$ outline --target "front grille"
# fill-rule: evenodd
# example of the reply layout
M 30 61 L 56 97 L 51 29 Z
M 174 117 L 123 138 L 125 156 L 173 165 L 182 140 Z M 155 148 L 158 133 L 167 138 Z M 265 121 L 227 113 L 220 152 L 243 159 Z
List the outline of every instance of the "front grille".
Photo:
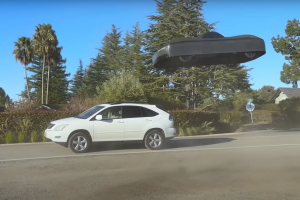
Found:
M 48 129 L 50 129 L 56 124 L 52 124 L 50 123 L 47 128 Z

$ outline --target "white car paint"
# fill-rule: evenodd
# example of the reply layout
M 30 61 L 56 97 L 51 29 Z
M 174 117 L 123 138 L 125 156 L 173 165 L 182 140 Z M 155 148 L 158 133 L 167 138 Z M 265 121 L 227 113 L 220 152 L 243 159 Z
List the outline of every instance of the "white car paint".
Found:
M 138 140 L 142 140 L 147 132 L 152 129 L 157 128 L 162 130 L 166 138 L 173 138 L 177 135 L 173 120 L 169 119 L 170 114 L 158 108 L 154 105 L 133 103 L 123 103 L 119 104 L 101 104 L 97 106 L 103 106 L 104 108 L 95 113 L 86 119 L 77 118 L 73 117 L 53 121 L 49 124 L 54 124 L 54 126 L 46 129 L 45 132 L 45 137 L 55 142 L 65 143 L 68 142 L 69 136 L 77 131 L 82 130 L 89 132 L 92 142 L 107 141 L 123 141 Z M 137 106 L 146 108 L 156 112 L 158 115 L 151 117 L 144 117 L 119 119 L 101 120 L 91 120 L 98 114 L 108 108 L 114 107 L 115 106 Z M 55 128 L 61 125 L 65 125 L 66 124 L 68 125 L 61 131 L 55 130 Z

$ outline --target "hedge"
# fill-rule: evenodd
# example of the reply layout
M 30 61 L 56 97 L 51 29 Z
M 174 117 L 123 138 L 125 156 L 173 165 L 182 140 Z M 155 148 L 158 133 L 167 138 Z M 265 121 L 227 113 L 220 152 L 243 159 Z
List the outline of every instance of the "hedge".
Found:
M 28 112 L 22 111 L 24 112 L 8 112 L 0 113 L 0 138 L 0 142 L 4 143 L 6 139 L 11 142 L 21 142 L 23 141 L 28 142 L 37 141 L 35 140 L 42 141 L 46 139 L 42 137 L 44 131 L 51 121 L 74 116 L 78 115 L 81 112 L 77 111 L 26 111 Z M 202 131 L 213 130 L 210 128 L 215 128 L 214 130 L 218 131 L 219 121 L 219 115 L 215 113 L 202 112 L 198 111 L 188 111 L 170 111 L 174 119 L 175 127 L 180 128 L 189 128 L 193 127 L 197 128 L 201 128 Z M 38 139 L 37 139 L 37 134 L 39 135 Z
M 172 114 L 175 124 L 175 127 L 179 128 L 179 127 L 183 128 L 188 127 L 198 127 L 202 125 L 203 123 L 208 122 L 212 122 L 212 126 L 216 126 L 220 119 L 218 114 L 216 113 L 205 112 L 189 110 L 183 110 L 181 111 L 170 111 L 170 114 Z
M 42 135 L 43 135 L 44 131 L 50 122 L 56 120 L 70 117 L 78 115 L 81 111 L 26 111 L 21 112 L 6 112 L 0 113 L 0 143 L 9 142 L 19 142 L 26 141 L 24 142 L 45 141 Z M 250 123 L 250 118 L 249 113 L 233 111 L 228 111 L 220 114 L 216 113 L 188 110 L 178 110 L 174 111 L 170 111 L 174 119 L 175 125 L 176 128 L 187 132 L 196 132 L 193 130 L 201 130 L 198 134 L 206 134 L 209 132 L 213 133 L 232 132 L 239 128 L 243 123 Z M 274 120 L 275 112 L 256 110 L 253 114 L 255 121 L 270 121 Z M 194 128 L 190 130 L 186 129 Z
M 281 120 L 279 112 L 264 110 L 255 110 L 253 113 L 253 117 L 254 123 L 259 122 L 264 122 L 269 123 L 276 122 Z M 249 120 L 250 118 L 250 113 L 248 114 L 249 116 Z
M 32 135 L 35 131 L 39 136 L 39 140 L 37 141 L 42 141 L 43 139 L 42 135 L 49 124 L 52 121 L 64 118 L 66 118 L 78 115 L 81 112 L 77 111 L 23 111 L 21 112 L 6 112 L 0 113 L 0 143 L 5 141 L 5 134 L 11 133 L 13 136 L 13 142 L 16 142 L 17 138 L 22 136 L 17 136 L 24 134 L 27 140 L 33 137 Z

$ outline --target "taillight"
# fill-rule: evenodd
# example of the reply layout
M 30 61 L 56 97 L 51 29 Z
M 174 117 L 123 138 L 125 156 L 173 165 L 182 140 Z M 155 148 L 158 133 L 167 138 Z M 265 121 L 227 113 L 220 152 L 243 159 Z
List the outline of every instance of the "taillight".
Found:
M 173 121 L 173 117 L 170 113 L 169 118 L 170 119 L 168 120 Z

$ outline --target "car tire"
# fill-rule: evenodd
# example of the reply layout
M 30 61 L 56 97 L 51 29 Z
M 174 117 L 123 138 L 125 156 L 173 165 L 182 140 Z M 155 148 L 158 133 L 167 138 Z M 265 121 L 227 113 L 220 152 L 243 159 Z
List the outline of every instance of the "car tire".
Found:
M 92 144 L 90 137 L 86 134 L 85 133 L 77 132 L 70 137 L 69 142 L 69 146 L 71 150 L 75 153 L 84 153 L 88 152 Z
M 146 148 L 150 149 L 151 150 L 157 150 L 162 149 L 165 145 L 165 138 L 161 131 L 157 130 L 150 130 L 146 135 L 144 141 Z

